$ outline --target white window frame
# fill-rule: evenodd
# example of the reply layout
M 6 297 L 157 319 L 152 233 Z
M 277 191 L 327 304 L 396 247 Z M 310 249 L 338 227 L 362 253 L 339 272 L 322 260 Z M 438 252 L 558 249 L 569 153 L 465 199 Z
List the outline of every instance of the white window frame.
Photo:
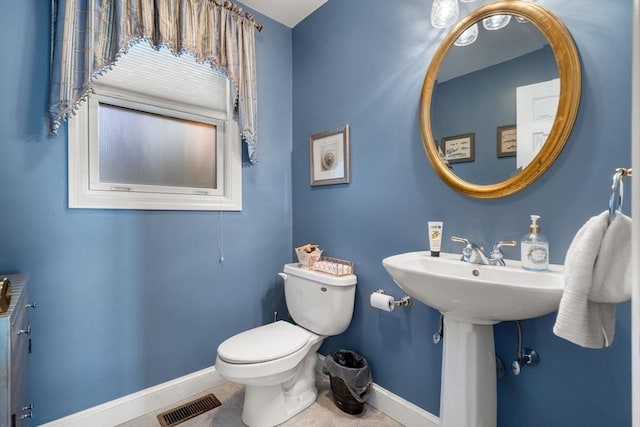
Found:
M 202 107 L 144 95 L 142 89 L 138 94 L 102 84 L 97 80 L 95 86 L 95 93 L 91 94 L 87 102 L 82 103 L 76 115 L 69 120 L 68 137 L 68 159 L 69 163 L 68 176 L 68 203 L 70 208 L 175 210 L 241 211 L 242 207 L 242 157 L 240 136 L 238 126 L 233 117 L 231 85 L 227 82 L 227 111 L 213 111 Z M 156 186 L 144 186 L 121 183 L 116 184 L 99 182 L 99 165 L 97 153 L 98 143 L 98 128 L 97 124 L 99 103 L 107 104 L 170 117 L 215 125 L 218 133 L 216 148 L 217 171 L 217 190 L 209 190 Z

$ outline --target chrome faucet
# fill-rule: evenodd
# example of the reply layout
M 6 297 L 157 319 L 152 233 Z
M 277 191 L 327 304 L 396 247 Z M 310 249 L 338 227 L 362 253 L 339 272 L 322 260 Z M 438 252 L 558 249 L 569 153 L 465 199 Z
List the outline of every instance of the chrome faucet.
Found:
M 465 245 L 462 251 L 462 255 L 461 260 L 469 263 L 485 265 L 496 265 L 503 266 L 505 265 L 504 258 L 501 247 L 506 246 L 517 246 L 517 241 L 500 241 L 495 244 L 488 258 L 485 254 L 483 248 L 475 244 L 464 238 L 453 236 L 450 239 L 455 242 L 463 243 Z
M 482 248 L 466 239 L 455 236 L 451 236 L 451 240 L 455 242 L 464 243 L 464 247 L 462 251 L 461 261 L 477 264 L 489 265 L 489 261 L 485 254 Z

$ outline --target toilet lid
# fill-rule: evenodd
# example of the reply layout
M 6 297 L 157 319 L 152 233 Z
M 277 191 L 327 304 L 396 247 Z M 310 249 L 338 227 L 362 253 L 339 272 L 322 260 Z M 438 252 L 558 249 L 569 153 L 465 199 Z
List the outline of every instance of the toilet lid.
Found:
M 313 335 L 304 329 L 284 321 L 278 321 L 273 323 L 248 330 L 229 338 L 219 345 L 217 353 L 220 358 L 230 363 L 255 363 L 264 362 L 281 358 L 295 352 L 304 346 Z

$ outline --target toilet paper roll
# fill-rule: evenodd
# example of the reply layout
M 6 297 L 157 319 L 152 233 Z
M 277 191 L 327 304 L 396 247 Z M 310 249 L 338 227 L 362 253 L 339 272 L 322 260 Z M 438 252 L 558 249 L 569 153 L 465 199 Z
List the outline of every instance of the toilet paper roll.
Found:
M 370 295 L 370 305 L 375 308 L 385 311 L 390 312 L 395 308 L 394 300 L 392 296 L 376 292 L 375 292 Z

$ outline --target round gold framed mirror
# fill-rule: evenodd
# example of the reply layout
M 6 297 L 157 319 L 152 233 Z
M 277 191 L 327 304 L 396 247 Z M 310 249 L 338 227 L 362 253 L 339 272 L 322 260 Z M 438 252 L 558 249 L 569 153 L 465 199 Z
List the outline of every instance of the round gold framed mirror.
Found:
M 525 1 L 505 0 L 480 7 L 462 20 L 446 37 L 436 51 L 425 76 L 421 97 L 420 123 L 424 147 L 430 162 L 441 179 L 457 191 L 474 198 L 501 198 L 522 190 L 542 175 L 560 154 L 570 134 L 578 112 L 581 90 L 581 73 L 578 53 L 569 32 L 558 18 L 538 4 Z M 495 56 L 502 57 L 489 64 L 471 66 L 469 71 L 460 71 L 455 54 L 463 58 L 471 58 L 470 51 L 453 51 L 470 48 L 462 42 L 471 31 L 478 37 L 503 33 L 502 38 L 514 45 L 537 44 L 538 48 L 526 50 L 528 64 L 545 62 L 539 55 L 544 55 L 546 49 L 550 66 L 541 73 L 543 82 L 500 89 L 511 97 L 509 102 L 512 118 L 488 117 L 489 112 L 500 109 L 505 100 L 492 100 L 474 93 L 473 88 L 483 89 L 484 83 L 476 83 L 471 90 L 462 85 L 453 91 L 451 82 L 469 80 L 469 76 L 482 72 L 500 81 L 515 80 L 510 77 L 499 77 L 497 63 L 500 67 L 523 70 L 525 75 L 534 67 L 521 65 L 524 54 L 509 52 L 509 48 L 492 42 L 492 51 L 485 51 L 475 56 L 486 59 Z M 503 30 L 490 31 L 483 23 L 507 16 L 516 31 L 529 34 L 530 42 L 520 43 L 513 34 Z M 486 179 L 482 176 L 506 166 L 507 172 Z M 484 133 L 476 132 L 474 122 L 481 123 Z M 470 117 L 470 111 L 478 111 L 477 117 Z M 543 126 L 537 129 L 538 115 Z M 445 107 L 443 99 L 449 101 L 450 107 Z M 485 82 L 474 75 L 474 81 Z M 442 117 L 445 111 L 449 111 L 448 116 Z M 516 118 L 516 92 L 518 109 Z M 489 136 L 486 129 L 492 129 Z

